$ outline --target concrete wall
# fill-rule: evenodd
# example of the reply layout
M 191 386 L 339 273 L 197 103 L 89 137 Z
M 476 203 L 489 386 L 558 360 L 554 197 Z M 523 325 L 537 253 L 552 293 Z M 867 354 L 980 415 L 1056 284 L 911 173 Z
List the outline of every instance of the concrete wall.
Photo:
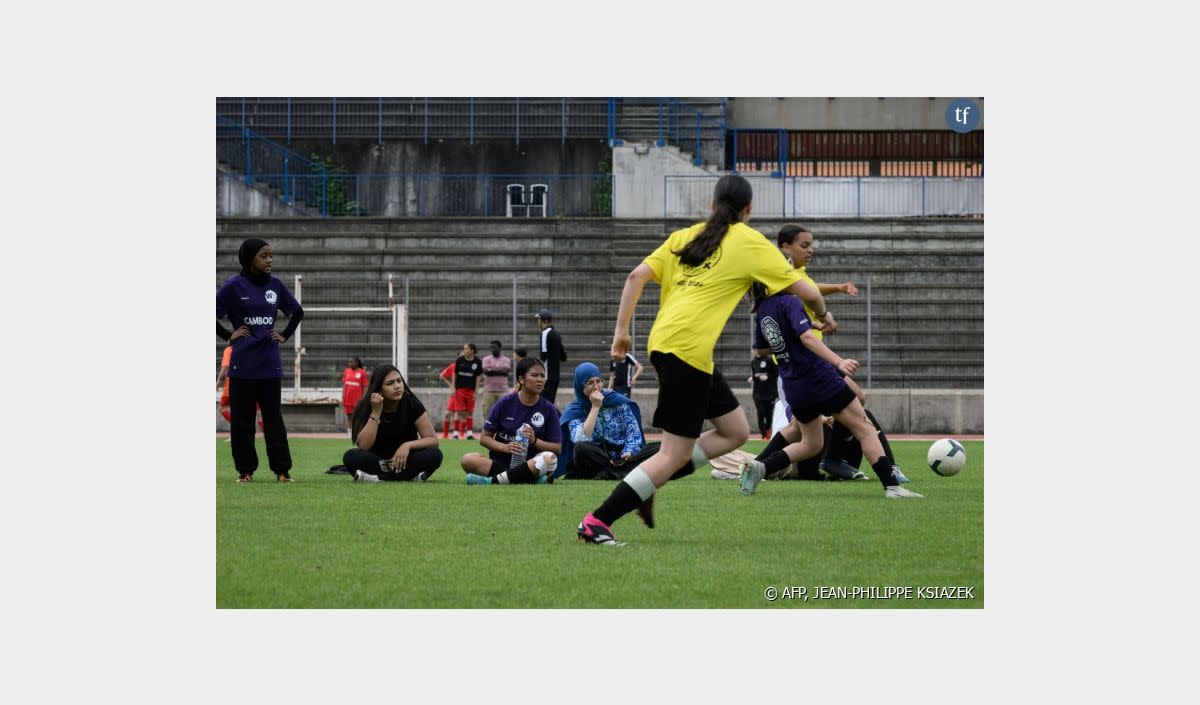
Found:
M 795 98 L 754 97 L 750 98 L 729 98 L 727 105 L 727 125 L 731 129 L 843 130 L 946 130 L 945 110 L 955 97 L 930 98 L 924 97 L 878 98 L 874 97 L 844 98 Z M 984 98 L 964 96 L 973 99 L 985 114 Z M 984 129 L 985 115 L 981 115 L 980 123 L 976 129 Z
M 311 209 L 293 207 L 280 200 L 279 193 L 268 188 L 263 183 L 256 183 L 248 186 L 244 182 L 241 175 L 217 169 L 216 174 L 216 216 L 221 217 L 268 217 L 275 216 L 320 215 Z
M 390 140 L 380 144 L 365 140 L 344 141 L 333 145 L 329 140 L 307 141 L 294 141 L 289 147 L 306 158 L 314 153 L 332 159 L 350 173 L 509 174 L 595 174 L 608 148 L 604 139 L 573 139 L 563 143 L 559 140 L 524 140 L 518 144 L 514 139 L 478 141 L 471 145 L 465 140 L 431 140 L 428 144 L 415 140 Z
M 638 149 L 630 145 L 613 147 L 614 201 L 614 218 L 664 218 L 664 176 L 695 176 L 714 177 L 713 173 L 692 164 L 690 160 L 682 156 L 677 148 L 671 146 L 659 147 L 651 145 L 645 154 L 638 153 Z M 709 204 L 705 204 L 701 212 L 707 211 Z
M 984 395 L 982 390 L 930 390 L 868 390 L 868 405 L 886 432 L 893 434 L 909 433 L 954 435 L 984 433 Z M 304 404 L 284 404 L 285 423 L 291 433 L 344 431 L 346 424 L 345 415 L 338 403 L 308 403 Z M 427 409 L 439 435 L 449 390 L 435 388 L 413 389 Z M 648 429 L 656 406 L 657 387 L 651 386 L 634 390 L 634 399 L 638 404 Z M 756 429 L 755 410 L 749 389 L 734 388 L 752 429 Z M 557 405 L 561 412 L 573 398 L 572 389 L 559 387 Z M 485 419 L 481 394 L 476 406 L 475 425 L 477 436 Z M 228 423 L 217 413 L 217 431 L 228 431 Z

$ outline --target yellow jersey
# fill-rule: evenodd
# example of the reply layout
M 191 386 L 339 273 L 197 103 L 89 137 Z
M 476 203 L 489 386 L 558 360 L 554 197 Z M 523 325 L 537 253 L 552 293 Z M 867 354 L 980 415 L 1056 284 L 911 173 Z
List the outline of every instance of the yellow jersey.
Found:
M 660 308 L 647 341 L 647 352 L 672 353 L 693 367 L 710 374 L 714 370 L 713 349 L 728 319 L 751 284 L 756 280 L 766 286 L 768 295 L 778 293 L 801 279 L 800 273 L 793 269 L 779 249 L 759 232 L 740 222 L 731 225 L 717 250 L 698 267 L 684 266 L 673 252 L 680 250 L 703 230 L 704 222 L 676 231 L 644 261 L 652 270 L 661 287 Z
M 806 267 L 802 266 L 796 269 L 802 279 L 819 291 L 819 285 L 810 277 L 806 271 Z M 815 323 L 820 321 L 808 304 L 802 301 L 807 315 L 811 322 Z M 822 332 L 813 328 L 812 333 L 820 340 L 824 338 Z

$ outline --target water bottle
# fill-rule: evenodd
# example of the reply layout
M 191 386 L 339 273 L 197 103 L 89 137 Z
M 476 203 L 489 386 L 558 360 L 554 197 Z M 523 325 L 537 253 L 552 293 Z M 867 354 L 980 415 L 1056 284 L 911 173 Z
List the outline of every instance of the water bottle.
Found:
M 510 465 L 510 469 L 515 468 L 526 462 L 529 442 L 525 435 L 525 428 L 532 428 L 527 424 L 522 424 L 518 432 L 518 436 L 515 440 L 520 444 L 520 450 L 512 454 Z

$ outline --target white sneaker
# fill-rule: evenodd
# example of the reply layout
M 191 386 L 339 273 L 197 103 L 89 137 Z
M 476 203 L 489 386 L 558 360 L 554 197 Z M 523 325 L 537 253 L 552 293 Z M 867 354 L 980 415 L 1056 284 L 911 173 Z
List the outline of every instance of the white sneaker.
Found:
M 741 477 L 739 473 L 718 469 L 713 469 L 711 472 L 711 478 L 719 480 L 737 480 Z
M 369 483 L 377 483 L 381 481 L 380 478 L 374 475 L 365 473 L 360 470 L 356 470 L 354 476 L 356 482 Z
M 901 485 L 894 486 L 890 486 L 885 489 L 885 497 L 890 499 L 907 498 L 923 498 L 924 496 L 908 489 Z
M 413 480 L 415 482 L 425 482 L 427 479 L 427 473 L 423 471 L 419 473 Z
M 469 440 L 473 440 L 475 437 L 471 431 L 468 431 L 465 436 L 465 439 Z
M 460 437 L 459 432 L 457 431 L 453 431 L 451 435 L 451 439 L 459 439 Z

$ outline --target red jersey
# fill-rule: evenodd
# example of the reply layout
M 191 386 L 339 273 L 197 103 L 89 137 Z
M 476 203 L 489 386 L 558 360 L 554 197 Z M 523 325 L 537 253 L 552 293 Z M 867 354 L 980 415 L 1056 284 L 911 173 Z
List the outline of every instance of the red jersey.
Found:
M 233 347 L 230 345 L 224 349 L 221 366 L 226 369 L 226 375 L 220 400 L 220 405 L 225 406 L 229 406 L 229 385 L 228 368 L 231 362 L 231 358 Z
M 343 385 L 342 400 L 344 408 L 351 409 L 359 402 L 363 395 L 368 383 L 368 376 L 364 369 L 351 368 L 347 367 L 343 374 Z

